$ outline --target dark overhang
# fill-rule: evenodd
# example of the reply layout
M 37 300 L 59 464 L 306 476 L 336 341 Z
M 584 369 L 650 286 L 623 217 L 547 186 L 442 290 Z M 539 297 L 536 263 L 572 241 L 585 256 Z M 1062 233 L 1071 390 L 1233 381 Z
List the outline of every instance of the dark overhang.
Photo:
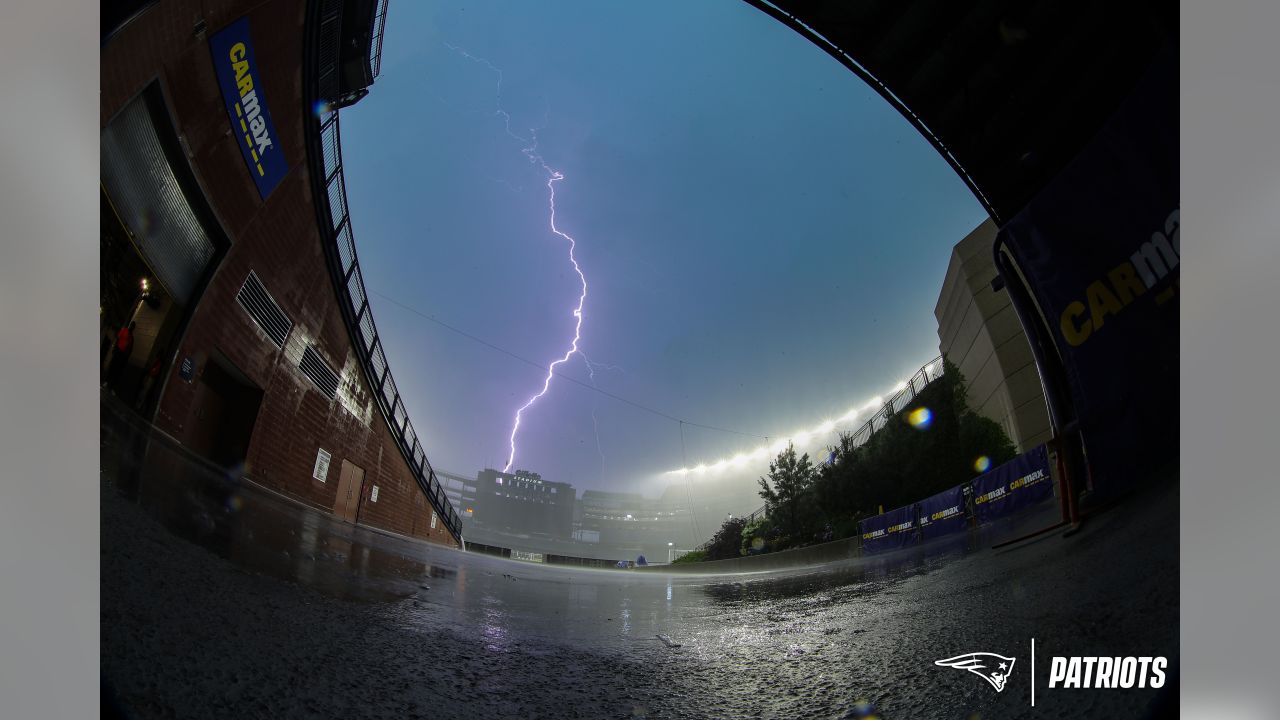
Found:
M 390 0 L 318 0 L 320 55 L 327 57 L 335 57 L 337 61 L 326 67 L 319 79 L 319 98 L 335 109 L 352 105 L 368 94 L 368 89 L 379 75 L 384 25 Z
M 1124 2 L 1040 0 L 774 0 L 745 0 L 805 36 L 865 80 L 912 123 L 950 163 L 998 223 L 1008 220 L 1074 157 L 1114 111 L 1161 48 L 1178 43 L 1178 6 L 1171 2 Z

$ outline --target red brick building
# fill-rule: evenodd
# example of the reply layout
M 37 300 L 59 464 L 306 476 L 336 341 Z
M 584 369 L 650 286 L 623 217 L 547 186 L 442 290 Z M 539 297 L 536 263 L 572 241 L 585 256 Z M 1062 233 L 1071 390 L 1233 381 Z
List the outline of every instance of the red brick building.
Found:
M 385 0 L 202 1 L 119 3 L 103 9 L 101 62 L 102 194 L 102 358 L 105 383 L 185 447 L 265 487 L 360 524 L 453 545 L 460 543 L 461 522 L 439 485 L 399 398 L 366 303 L 343 186 L 337 109 L 360 99 L 377 74 Z M 132 325 L 127 349 L 116 348 L 119 329 Z

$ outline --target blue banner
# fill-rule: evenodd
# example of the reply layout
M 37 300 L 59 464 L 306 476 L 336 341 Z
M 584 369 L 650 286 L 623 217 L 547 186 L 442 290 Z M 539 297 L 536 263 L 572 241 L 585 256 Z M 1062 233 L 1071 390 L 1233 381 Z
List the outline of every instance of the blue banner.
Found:
M 1038 503 L 1054 495 L 1047 452 L 1043 444 L 995 468 L 973 480 L 974 513 L 978 523 L 983 524 Z
M 236 21 L 210 37 L 209 44 L 216 73 L 234 136 L 256 185 L 261 198 L 266 199 L 289 170 L 269 111 L 261 82 L 262 77 L 256 65 L 247 16 Z
M 912 543 L 915 538 L 915 505 L 895 509 L 859 522 L 859 527 L 862 539 L 863 552 L 870 553 L 886 551 L 902 548 Z
M 930 539 L 965 530 L 967 523 L 963 490 L 963 486 L 957 486 L 920 501 L 920 523 L 922 539 Z
M 999 234 L 1026 277 L 1065 367 L 1071 402 L 1089 459 L 1093 488 L 1100 498 L 1122 492 L 1154 467 L 1153 458 L 1174 463 L 1178 460 L 1180 240 L 1178 64 L 1175 49 L 1158 57 L 1145 77 L 1086 148 L 1016 216 L 1002 227 Z

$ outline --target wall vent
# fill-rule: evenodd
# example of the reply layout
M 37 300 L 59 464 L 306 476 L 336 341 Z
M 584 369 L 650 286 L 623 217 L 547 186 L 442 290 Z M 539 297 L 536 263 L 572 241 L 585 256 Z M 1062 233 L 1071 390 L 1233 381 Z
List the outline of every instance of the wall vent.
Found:
M 298 368 L 331 400 L 336 397 L 339 384 L 339 376 L 321 357 L 309 344 L 305 349 Z
M 237 296 L 237 300 L 247 313 L 264 331 L 276 346 L 282 349 L 293 323 L 265 289 L 255 272 L 250 271 Z

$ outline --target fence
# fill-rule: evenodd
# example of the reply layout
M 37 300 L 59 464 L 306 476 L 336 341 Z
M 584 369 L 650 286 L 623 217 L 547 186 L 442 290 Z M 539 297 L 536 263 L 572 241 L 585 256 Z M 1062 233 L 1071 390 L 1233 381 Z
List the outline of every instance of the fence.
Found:
M 389 0 L 380 0 L 376 9 L 373 24 L 370 59 L 371 74 L 375 79 L 380 73 L 380 67 L 385 21 Z
M 939 356 L 920 368 L 903 387 L 892 395 L 876 413 L 852 434 L 854 448 L 865 444 L 873 434 L 883 428 L 894 415 L 903 411 L 928 385 L 942 376 L 944 372 L 942 357 Z M 745 518 L 747 525 L 765 515 L 767 506 L 762 506 Z M 705 551 L 710 547 L 711 538 L 700 545 L 694 551 Z
M 374 321 L 356 252 L 345 187 L 338 110 L 328 110 L 318 115 L 318 144 L 313 138 L 311 152 L 318 155 L 318 162 L 311 162 L 312 172 L 321 175 L 322 192 L 317 193 L 314 202 L 328 227 L 331 244 L 326 250 L 349 332 L 363 371 L 394 439 L 415 477 L 417 483 L 439 517 L 454 536 L 461 538 L 462 524 L 425 454 L 391 372 L 381 339 Z M 310 76 L 317 97 L 325 97 L 326 83 L 332 83 L 339 59 L 337 46 L 331 40 L 337 29 L 334 18 L 340 18 L 340 5 L 327 1 L 320 10 L 316 43 L 317 64 Z M 382 28 L 386 10 L 386 2 L 380 2 L 375 19 L 376 42 L 371 46 L 373 69 L 379 69 Z
M 866 553 L 897 549 L 925 540 L 964 530 L 968 527 L 986 525 L 1000 518 L 1017 513 L 1054 496 L 1054 484 L 1049 456 L 1045 445 L 1040 445 L 973 479 L 918 501 L 860 521 L 859 530 L 862 550 Z

